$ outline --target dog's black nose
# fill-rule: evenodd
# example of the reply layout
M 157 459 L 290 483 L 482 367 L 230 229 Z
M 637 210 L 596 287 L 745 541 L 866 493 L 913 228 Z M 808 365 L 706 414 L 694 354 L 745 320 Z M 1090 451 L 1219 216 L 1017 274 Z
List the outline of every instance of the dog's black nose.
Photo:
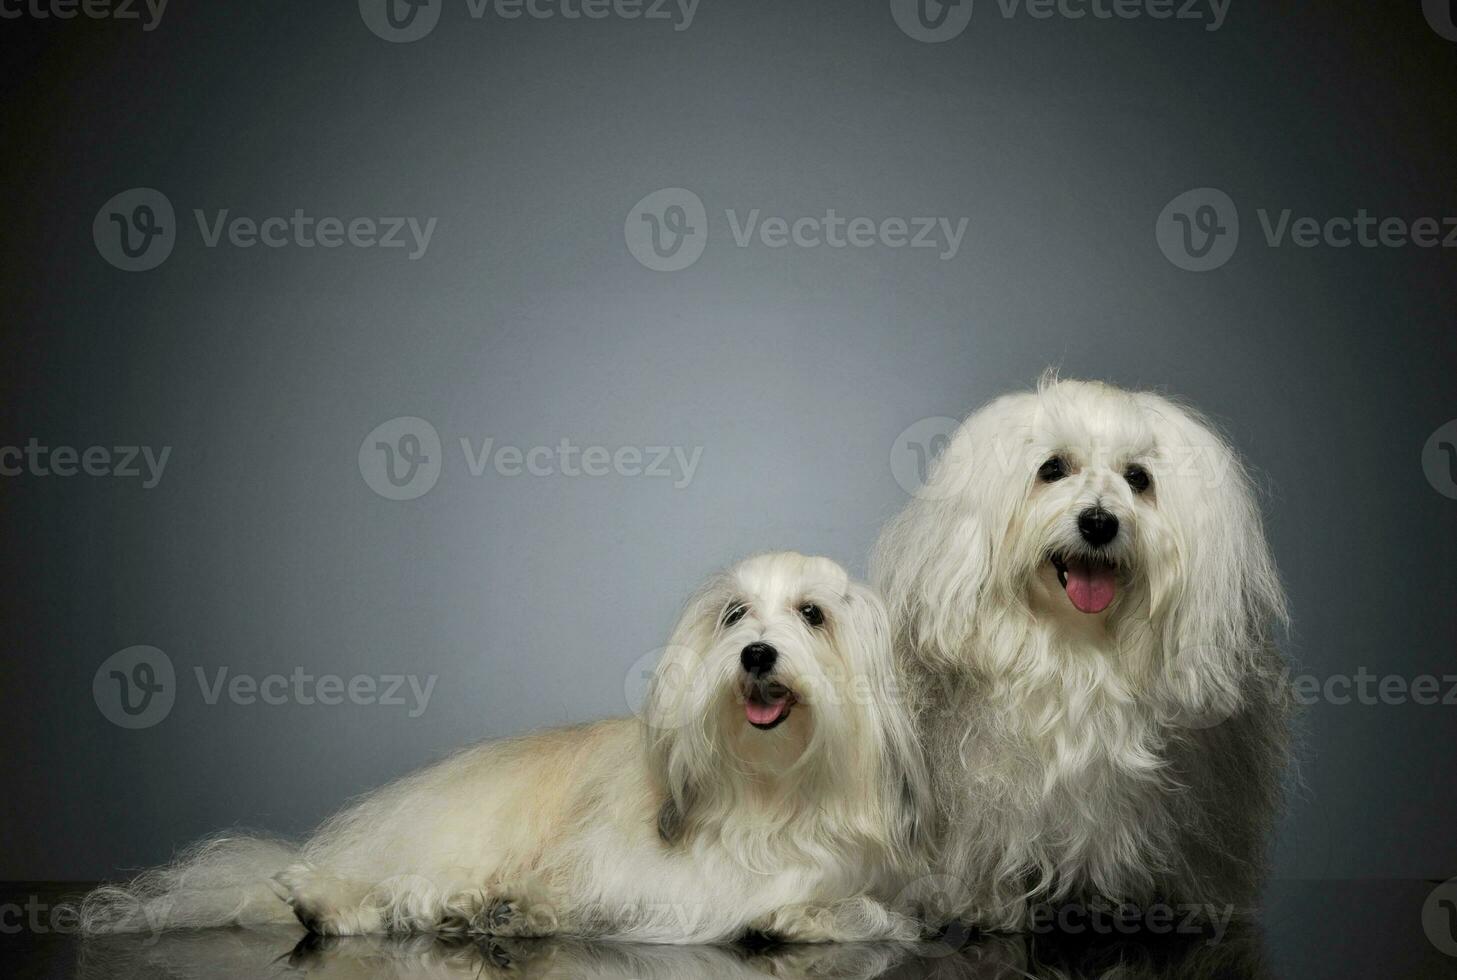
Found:
M 771 671 L 776 663 L 778 654 L 776 649 L 767 643 L 757 642 L 745 646 L 741 653 L 741 663 L 745 671 L 757 677 L 765 675 Z
M 1094 546 L 1102 546 L 1113 540 L 1119 530 L 1119 522 L 1116 516 L 1099 506 L 1087 509 L 1080 513 L 1077 523 L 1080 534 L 1087 543 Z

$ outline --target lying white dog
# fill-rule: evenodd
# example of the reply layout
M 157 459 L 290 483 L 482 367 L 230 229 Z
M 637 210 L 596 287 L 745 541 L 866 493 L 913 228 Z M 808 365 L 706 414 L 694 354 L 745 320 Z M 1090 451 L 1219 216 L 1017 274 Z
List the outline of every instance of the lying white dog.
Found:
M 898 891 L 898 874 L 916 852 L 916 821 L 927 804 L 927 783 L 908 713 L 901 706 L 885 610 L 878 596 L 829 560 L 781 552 L 751 558 L 713 579 L 691 599 L 652 678 L 642 717 L 601 722 L 472 747 L 375 792 L 329 820 L 300 850 L 261 838 L 216 838 L 126 886 L 98 888 L 82 904 L 83 929 L 93 933 L 298 920 L 320 935 L 348 935 L 398 931 L 523 935 L 564 934 L 655 942 L 700 943 L 731 940 L 753 930 L 794 942 L 914 937 L 917 926 L 882 903 Z
M 917 498 L 883 532 L 872 566 L 892 608 L 900 654 L 913 673 L 921 731 L 940 819 L 939 868 L 959 885 L 946 888 L 941 917 L 962 917 L 992 928 L 1027 929 L 1041 902 L 1096 899 L 1242 910 L 1255 901 L 1287 757 L 1289 699 L 1281 684 L 1283 662 L 1269 640 L 1284 616 L 1284 599 L 1245 471 L 1227 446 L 1196 413 L 1155 394 L 1048 377 L 1036 392 L 1002 396 L 969 417 L 956 432 Z

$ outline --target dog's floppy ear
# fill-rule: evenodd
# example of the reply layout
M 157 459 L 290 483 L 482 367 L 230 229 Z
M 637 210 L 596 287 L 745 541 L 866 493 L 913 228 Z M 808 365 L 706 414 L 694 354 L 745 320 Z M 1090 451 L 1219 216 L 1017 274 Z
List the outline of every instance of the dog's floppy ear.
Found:
M 872 581 L 885 594 L 899 640 L 930 667 L 963 666 L 979 608 L 992 580 L 995 544 L 1004 535 L 1021 492 L 1007 490 L 1031 478 L 1025 461 L 1028 426 L 1023 416 L 1031 395 L 1014 395 L 1001 397 L 970 416 L 958 429 L 913 501 L 883 529 L 871 560 Z
M 691 807 L 692 787 L 683 787 L 683 791 L 679 795 L 683 800 L 682 804 L 674 795 L 666 796 L 659 809 L 657 823 L 658 836 L 663 842 L 671 847 L 682 843 L 687 835 L 689 822 L 687 810 Z
M 846 620 L 836 632 L 836 639 L 854 673 L 865 680 L 855 693 L 863 702 L 877 767 L 874 805 L 886 828 L 882 836 L 901 854 L 922 854 L 929 839 L 929 821 L 933 810 L 925 764 L 915 732 L 910 691 L 892 651 L 889 616 L 881 596 L 870 587 L 851 582 L 844 595 Z
M 655 667 L 640 716 L 643 722 L 648 767 L 663 796 L 656 821 L 659 835 L 668 844 L 678 844 L 691 829 L 694 806 L 700 795 L 696 789 L 705 773 L 711 774 L 713 754 L 701 722 L 705 694 L 711 685 L 705 658 L 715 637 L 723 607 L 731 595 L 727 579 L 717 575 L 689 599 Z
M 1196 413 L 1154 394 L 1140 395 L 1159 427 L 1159 439 L 1169 456 L 1155 470 L 1156 505 L 1174 545 L 1172 560 L 1150 565 L 1150 604 L 1163 652 L 1161 687 L 1170 710 L 1187 719 L 1225 718 L 1238 710 L 1252 672 L 1260 669 L 1261 650 L 1273 641 L 1272 630 L 1286 621 L 1286 599 L 1267 544 L 1250 477 L 1230 446 Z

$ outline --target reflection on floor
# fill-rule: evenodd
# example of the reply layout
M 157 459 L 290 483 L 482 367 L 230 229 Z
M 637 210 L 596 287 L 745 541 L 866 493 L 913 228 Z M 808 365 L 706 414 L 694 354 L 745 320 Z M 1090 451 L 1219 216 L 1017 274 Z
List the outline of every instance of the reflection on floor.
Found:
M 854 980 L 876 978 L 954 980 L 1205 978 L 1212 980 L 1276 977 L 1368 980 L 1373 977 L 1415 980 L 1457 979 L 1457 918 L 1430 915 L 1442 879 L 1272 880 L 1258 929 L 1248 926 L 1188 932 L 1182 919 L 1127 932 L 1109 921 L 1058 917 L 1059 927 L 1027 936 L 950 937 L 947 942 L 892 946 L 788 947 L 763 949 L 647 947 L 562 941 L 499 941 L 453 946 L 422 939 L 305 940 L 299 927 L 268 932 L 233 930 L 82 940 L 64 909 L 90 886 L 81 882 L 0 882 L 0 977 L 27 980 L 227 980 L 303 976 L 360 980 L 537 978 L 752 978 Z
M 323 980 L 478 980 L 541 978 L 620 980 L 730 980 L 754 978 L 841 980 L 934 978 L 938 980 L 1020 980 L 1027 977 L 1138 980 L 1161 978 L 1250 978 L 1271 976 L 1263 964 L 1259 941 L 1252 932 L 1232 930 L 1216 942 L 1210 937 L 1100 937 L 1098 942 L 1071 942 L 1065 937 L 980 937 L 970 942 L 896 945 L 784 946 L 758 949 L 648 946 L 556 940 L 493 940 L 448 944 L 424 938 L 299 939 L 296 930 L 265 931 L 223 930 L 144 937 L 119 937 L 84 941 L 79 950 L 76 980 L 239 980 L 266 977 L 306 976 Z

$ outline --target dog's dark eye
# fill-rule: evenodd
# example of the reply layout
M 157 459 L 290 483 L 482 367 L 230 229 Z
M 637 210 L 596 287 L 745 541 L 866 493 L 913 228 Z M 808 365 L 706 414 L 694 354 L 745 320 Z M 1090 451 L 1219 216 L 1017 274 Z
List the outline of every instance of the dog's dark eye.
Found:
M 820 627 L 824 622 L 824 616 L 820 607 L 813 603 L 805 603 L 799 607 L 799 612 L 802 617 L 811 627 Z
M 1059 456 L 1052 456 L 1042 464 L 1037 472 L 1038 479 L 1046 483 L 1056 482 L 1067 476 L 1065 461 Z
M 726 627 L 733 625 L 743 618 L 747 611 L 747 604 L 740 602 L 736 602 L 729 605 L 722 614 L 721 621 L 721 626 Z
M 1145 468 L 1137 464 L 1130 464 L 1125 470 L 1123 475 L 1125 480 L 1135 494 L 1141 494 L 1148 490 L 1151 484 L 1151 477 Z

